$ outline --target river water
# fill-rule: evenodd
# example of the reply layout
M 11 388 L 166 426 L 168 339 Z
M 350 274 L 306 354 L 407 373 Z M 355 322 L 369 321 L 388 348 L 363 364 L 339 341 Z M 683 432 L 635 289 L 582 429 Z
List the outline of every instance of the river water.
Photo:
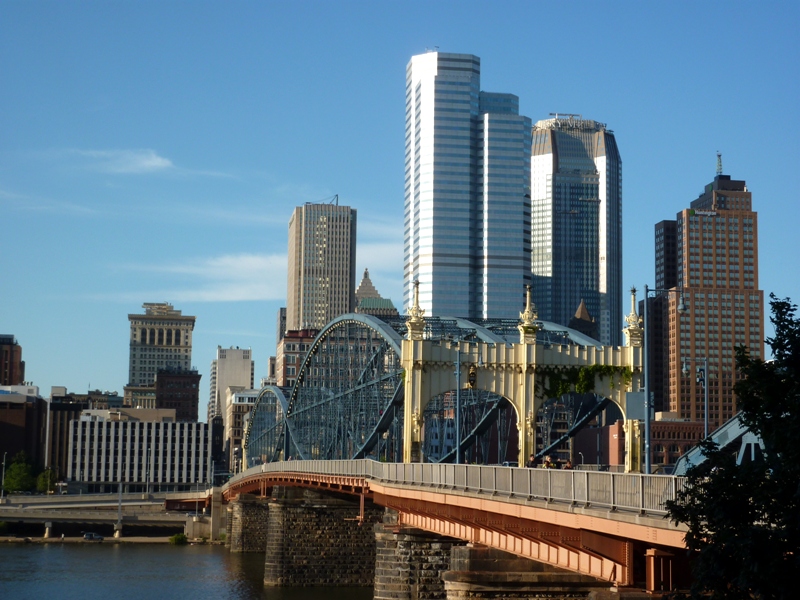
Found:
M 239 600 L 261 599 L 274 600 L 372 600 L 372 588 L 276 588 L 263 586 L 263 554 L 231 554 L 224 547 L 207 545 L 173 546 L 162 544 L 55 543 L 47 544 L 2 543 L 0 547 L 0 599 L 26 600 L 87 599 L 99 598 L 118 600 L 201 600 L 205 598 Z

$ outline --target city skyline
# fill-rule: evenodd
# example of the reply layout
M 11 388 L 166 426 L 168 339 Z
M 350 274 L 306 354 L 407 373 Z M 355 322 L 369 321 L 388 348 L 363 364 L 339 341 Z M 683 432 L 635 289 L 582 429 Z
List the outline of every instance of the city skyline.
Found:
M 0 208 L 5 226 L 0 277 L 6 291 L 0 313 L 0 333 L 13 335 L 22 347 L 27 376 L 46 396 L 55 384 L 80 393 L 90 387 L 122 391 L 128 367 L 125 317 L 146 302 L 168 302 L 197 317 L 192 361 L 204 376 L 218 346 L 253 347 L 256 379 L 267 373 L 267 357 L 274 353 L 275 315 L 285 301 L 287 222 L 292 207 L 338 195 L 359 212 L 358 273 L 368 268 L 376 287 L 402 311 L 404 74 L 409 58 L 437 45 L 441 51 L 481 56 L 484 89 L 511 91 L 520 98 L 519 113 L 537 121 L 559 111 L 583 114 L 613 126 L 623 160 L 623 288 L 655 283 L 652 229 L 657 222 L 688 207 L 699 182 L 713 179 L 717 150 L 723 154 L 724 171 L 746 180 L 758 201 L 760 244 L 760 289 L 800 301 L 797 267 L 780 259 L 791 255 L 797 199 L 780 183 L 798 157 L 798 42 L 790 29 L 800 13 L 796 5 L 764 5 L 636 6 L 567 3 L 554 7 L 501 2 L 508 9 L 476 20 L 479 5 L 457 12 L 445 4 L 425 7 L 424 23 L 406 6 L 342 3 L 313 9 L 243 2 L 235 7 L 212 2 L 192 7 L 179 4 L 96 5 L 48 2 L 5 4 L 0 11 L 0 81 L 7 93 L 0 122 Z M 575 69 L 589 56 L 604 57 L 595 68 Z M 392 32 L 376 32 L 375 22 L 393 22 Z M 555 24 L 530 36 L 537 22 Z M 332 27 L 342 34 L 329 44 Z

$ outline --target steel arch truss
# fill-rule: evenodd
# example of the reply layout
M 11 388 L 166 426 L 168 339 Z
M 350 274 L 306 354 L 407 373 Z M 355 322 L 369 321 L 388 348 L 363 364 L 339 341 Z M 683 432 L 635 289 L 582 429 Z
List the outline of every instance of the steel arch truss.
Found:
M 251 411 L 245 428 L 244 453 L 247 468 L 257 465 L 284 459 L 288 457 L 287 446 L 288 439 L 286 435 L 285 420 L 288 405 L 284 389 L 276 386 L 267 386 L 262 388 Z
M 333 320 L 318 335 L 308 352 L 298 374 L 288 402 L 287 424 L 297 459 L 348 459 L 365 458 L 399 460 L 402 455 L 402 426 L 403 374 L 400 357 L 400 334 L 387 323 L 369 315 L 349 314 Z
M 487 391 L 467 388 L 459 392 L 460 411 L 460 437 L 462 454 L 466 463 L 479 464 L 498 464 L 517 460 L 517 417 L 514 408 L 503 396 Z M 433 397 L 428 403 L 423 414 L 424 423 L 423 452 L 428 462 L 454 462 L 456 453 L 455 430 L 458 423 L 456 416 L 456 390 Z

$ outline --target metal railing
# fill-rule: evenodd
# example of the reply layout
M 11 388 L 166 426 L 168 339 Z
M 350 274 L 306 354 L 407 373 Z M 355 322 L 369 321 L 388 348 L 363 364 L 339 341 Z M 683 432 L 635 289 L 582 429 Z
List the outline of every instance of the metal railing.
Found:
M 514 467 L 423 463 L 383 463 L 370 460 L 312 460 L 275 462 L 250 468 L 231 479 L 229 485 L 261 473 L 286 472 L 359 477 L 390 485 L 452 491 L 465 495 L 523 500 L 542 500 L 553 503 L 587 506 L 661 516 L 667 513 L 664 505 L 667 500 L 673 500 L 686 483 L 685 478 L 666 475 L 652 475 L 574 470 L 531 469 Z

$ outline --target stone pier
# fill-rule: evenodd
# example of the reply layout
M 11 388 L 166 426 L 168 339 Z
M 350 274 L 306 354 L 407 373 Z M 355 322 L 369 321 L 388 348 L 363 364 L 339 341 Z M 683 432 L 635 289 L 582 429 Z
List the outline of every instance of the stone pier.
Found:
M 487 547 L 469 545 L 452 548 L 451 570 L 442 575 L 447 600 L 479 599 L 484 600 L 526 598 L 550 598 L 562 600 L 576 600 L 604 597 L 612 590 L 612 584 L 594 578 L 558 568 Z
M 367 502 L 364 512 L 364 523 L 359 522 L 360 506 L 358 500 L 338 498 L 299 488 L 275 487 L 269 504 L 264 579 L 265 586 L 372 586 L 375 566 L 375 540 L 372 527 L 382 516 L 384 511 Z
M 388 511 L 383 523 L 375 525 L 376 550 L 374 600 L 406 600 L 439 599 L 445 597 L 445 589 L 442 575 L 450 569 L 451 549 L 465 542 L 444 537 L 417 529 L 398 526 L 396 522 L 396 515 Z
M 264 552 L 267 544 L 268 516 L 269 511 L 268 500 L 249 494 L 240 494 L 230 506 L 229 519 L 229 533 L 226 537 L 226 543 L 232 553 L 241 553 Z

